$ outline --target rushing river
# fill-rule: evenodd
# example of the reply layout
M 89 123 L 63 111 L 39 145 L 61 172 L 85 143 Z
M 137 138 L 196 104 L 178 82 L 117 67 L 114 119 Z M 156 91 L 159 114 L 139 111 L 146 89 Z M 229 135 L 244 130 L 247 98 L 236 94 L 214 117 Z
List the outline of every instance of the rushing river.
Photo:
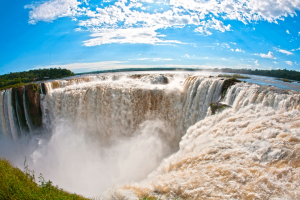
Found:
M 300 195 L 300 92 L 299 83 L 284 83 L 271 78 L 253 76 L 245 82 L 237 83 L 226 90 L 225 96 L 221 98 L 225 79 L 216 77 L 216 73 L 164 72 L 139 73 L 117 73 L 80 76 L 63 80 L 48 81 L 39 85 L 40 93 L 38 97 L 27 88 L 1 91 L 0 109 L 0 155 L 6 157 L 22 169 L 25 156 L 29 167 L 66 190 L 90 197 L 98 197 L 102 199 L 138 199 L 144 196 L 150 196 L 167 199 L 297 199 Z M 209 103 L 218 102 L 230 106 L 212 116 Z M 38 98 L 39 102 L 34 103 L 33 98 Z M 37 106 L 34 114 L 32 105 Z

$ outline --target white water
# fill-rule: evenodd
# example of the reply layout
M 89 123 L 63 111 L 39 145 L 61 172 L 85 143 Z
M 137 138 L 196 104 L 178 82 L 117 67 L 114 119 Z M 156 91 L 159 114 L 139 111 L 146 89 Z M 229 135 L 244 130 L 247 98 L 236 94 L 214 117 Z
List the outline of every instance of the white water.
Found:
M 16 115 L 15 117 L 12 105 L 12 98 L 11 100 L 12 96 L 12 89 L 8 89 L 5 94 L 5 96 L 7 104 L 8 111 L 9 125 L 10 127 L 13 140 L 17 140 L 19 134 L 18 131 L 18 124 L 16 122 Z
M 10 109 L 9 92 L 9 90 L 5 92 L 3 96 L 3 116 L 4 122 L 3 124 L 5 136 L 9 138 L 12 138 L 10 123 L 10 119 L 9 115 Z M 11 128 L 14 129 L 14 128 L 15 127 Z
M 33 134 L 33 129 L 32 124 L 30 120 L 28 110 L 26 104 L 27 106 L 26 99 L 26 95 L 25 97 L 26 93 L 26 89 L 24 86 L 23 99 L 23 104 L 25 115 L 26 122 L 28 126 L 30 135 L 32 136 Z
M 28 156 L 29 168 L 34 169 L 37 173 L 42 172 L 45 178 L 69 191 L 78 193 L 89 197 L 102 195 L 102 199 L 138 199 L 145 195 L 158 196 L 164 199 L 174 199 L 178 197 L 192 199 L 219 199 L 288 198 L 295 199 L 298 195 L 299 178 L 298 161 L 298 141 L 300 141 L 299 94 L 243 83 L 229 88 L 223 102 L 233 107 L 210 117 L 209 103 L 219 101 L 223 80 L 217 78 L 197 77 L 190 77 L 186 74 L 180 75 L 166 75 L 170 83 L 164 86 L 162 74 L 145 75 L 138 78 L 131 75 L 114 74 L 84 77 L 71 80 L 64 80 L 46 83 L 46 95 L 42 94 L 41 103 L 44 129 L 51 130 L 51 134 L 39 136 L 37 145 L 31 145 L 30 149 L 18 147 L 19 151 Z M 12 158 L 13 162 L 22 163 L 22 156 Z
M 0 111 L 0 139 L 4 139 L 5 133 L 5 128 L 6 130 L 5 126 L 4 111 L 2 108 Z M 0 107 L 3 108 L 3 96 L 4 92 L 2 90 L 0 93 Z
M 299 167 L 300 149 L 300 130 L 299 93 L 278 94 L 269 89 L 261 91 L 256 85 L 238 84 L 227 91 L 226 100 L 233 107 L 213 116 L 210 116 L 190 127 L 180 143 L 180 150 L 169 158 L 165 159 L 155 171 L 144 181 L 134 184 L 127 184 L 116 189 L 111 190 L 102 197 L 106 199 L 121 199 L 128 197 L 135 199 L 144 195 L 155 196 L 164 199 L 175 199 L 180 197 L 186 199 L 299 199 L 300 173 Z

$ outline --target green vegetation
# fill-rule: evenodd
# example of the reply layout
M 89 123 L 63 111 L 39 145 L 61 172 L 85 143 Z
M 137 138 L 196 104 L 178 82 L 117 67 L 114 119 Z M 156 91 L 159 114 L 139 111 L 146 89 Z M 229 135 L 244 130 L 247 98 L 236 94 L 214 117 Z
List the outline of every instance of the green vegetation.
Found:
M 1 90 L 13 87 L 19 87 L 28 83 L 35 81 L 40 81 L 48 79 L 54 79 L 72 76 L 75 74 L 71 71 L 66 69 L 56 68 L 51 68 L 49 69 L 44 69 L 32 70 L 25 72 L 19 72 L 2 75 L 0 77 L 0 90 Z
M 230 106 L 223 104 L 222 104 L 218 102 L 214 103 L 211 103 L 210 106 L 212 114 L 213 115 L 217 113 L 215 112 L 221 111 L 225 109 L 230 107 Z
M 36 93 L 40 94 L 41 92 L 41 88 L 35 83 L 32 84 L 33 90 L 33 92 Z
M 288 83 L 294 82 L 288 79 L 284 78 L 282 79 L 278 78 L 275 80 L 279 80 L 285 82 L 290 82 Z
M 71 199 L 82 200 L 87 198 L 75 194 L 71 194 L 61 189 L 57 186 L 53 186 L 50 180 L 46 182 L 42 176 L 42 174 L 38 177 L 39 181 L 39 185 L 35 182 L 35 178 L 34 171 L 29 170 L 25 159 L 24 168 L 25 166 L 24 172 L 17 168 L 12 166 L 8 161 L 4 159 L 0 159 L 0 199 L 13 200 L 22 200 L 52 199 L 66 199 L 70 200 Z
M 241 82 L 241 81 L 235 78 L 230 78 L 232 79 L 226 79 L 223 84 L 222 90 L 222 94 L 221 98 L 223 99 L 224 98 L 229 87 L 239 82 Z
M 238 74 L 232 74 L 234 75 L 228 74 L 222 74 L 218 75 L 218 77 L 233 78 L 248 79 L 250 79 L 250 77 L 245 76 Z

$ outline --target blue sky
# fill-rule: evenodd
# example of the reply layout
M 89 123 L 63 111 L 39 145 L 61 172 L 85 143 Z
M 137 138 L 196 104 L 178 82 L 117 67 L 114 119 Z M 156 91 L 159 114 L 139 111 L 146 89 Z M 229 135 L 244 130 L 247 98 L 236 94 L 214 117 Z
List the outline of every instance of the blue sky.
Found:
M 300 0 L 165 0 L 41 0 L 37 1 L 27 0 L 0 0 L 1 27 L 0 36 L 0 74 L 40 68 L 60 67 L 69 69 L 75 72 L 82 72 L 108 69 L 134 67 L 161 67 L 218 68 L 228 67 L 232 68 L 271 69 L 285 69 L 300 70 Z

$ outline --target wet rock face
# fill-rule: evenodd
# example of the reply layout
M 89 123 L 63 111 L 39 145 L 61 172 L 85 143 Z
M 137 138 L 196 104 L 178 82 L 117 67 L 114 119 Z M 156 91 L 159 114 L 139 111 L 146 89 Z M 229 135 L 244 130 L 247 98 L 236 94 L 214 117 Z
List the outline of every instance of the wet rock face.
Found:
M 18 111 L 18 118 L 21 128 L 28 132 L 29 131 L 28 126 L 26 120 L 24 109 L 23 99 L 24 97 L 24 86 L 22 86 L 20 87 L 14 88 L 13 93 L 13 94 L 17 95 L 15 97 L 16 104 L 15 105 L 15 109 L 17 113 Z
M 40 88 L 39 86 L 35 84 L 32 84 L 25 87 L 25 93 L 26 102 L 30 119 L 34 127 L 41 127 L 42 125 L 42 114 L 40 106 Z
M 219 102 L 214 102 L 216 103 L 211 103 L 210 106 L 212 114 L 213 115 L 217 113 L 219 111 L 221 111 L 227 108 L 229 108 L 231 107 L 225 104 L 223 104 Z
M 241 82 L 241 81 L 235 78 L 233 78 L 225 80 L 222 88 L 222 98 L 226 95 L 227 89 L 231 86 L 237 83 Z
M 47 91 L 46 88 L 45 83 L 42 83 L 41 86 L 42 87 L 41 89 L 45 95 L 46 93 L 47 95 Z

